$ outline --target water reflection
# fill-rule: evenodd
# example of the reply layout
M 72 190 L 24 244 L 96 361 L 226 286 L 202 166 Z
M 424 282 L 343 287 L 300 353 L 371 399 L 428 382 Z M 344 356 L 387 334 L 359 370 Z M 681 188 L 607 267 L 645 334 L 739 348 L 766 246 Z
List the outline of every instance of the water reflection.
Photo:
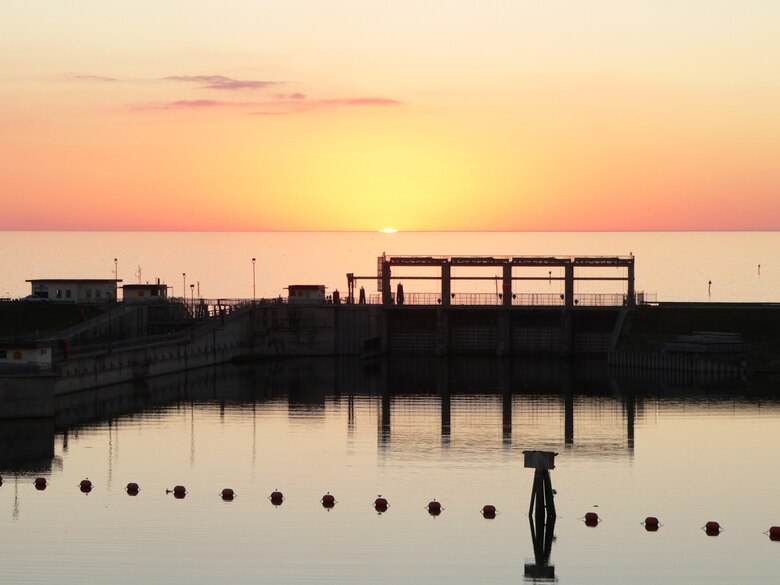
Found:
M 563 447 L 578 452 L 632 455 L 635 444 L 636 417 L 641 417 L 647 400 L 694 400 L 727 401 L 739 397 L 776 401 L 772 380 L 748 383 L 743 380 L 699 379 L 671 374 L 662 379 L 641 371 L 612 372 L 601 362 L 572 363 L 567 361 L 472 358 L 394 358 L 367 363 L 356 360 L 313 358 L 274 361 L 250 367 L 222 366 L 60 396 L 56 397 L 55 419 L 0 421 L 0 469 L 26 473 L 50 471 L 54 460 L 55 430 L 62 438 L 63 452 L 67 454 L 70 436 L 91 425 L 109 423 L 117 418 L 149 415 L 164 407 L 188 405 L 190 420 L 191 462 L 194 462 L 196 444 L 195 405 L 218 402 L 222 419 L 227 406 L 251 407 L 254 418 L 259 404 L 286 399 L 290 419 L 311 420 L 325 415 L 327 401 L 331 398 L 338 403 L 346 395 L 348 433 L 355 433 L 355 397 L 377 397 L 377 440 L 379 452 L 389 453 L 409 438 L 408 420 L 394 421 L 393 409 L 418 410 L 430 419 L 432 409 L 438 410 L 440 445 L 445 449 L 454 441 L 453 408 L 477 414 L 500 401 L 501 445 L 511 451 L 520 418 L 523 443 L 535 442 L 537 447 L 558 447 L 561 440 L 542 423 L 558 409 L 563 414 Z M 586 411 L 602 419 L 579 433 L 575 423 Z M 618 426 L 622 419 L 623 431 L 617 435 Z M 539 431 L 535 436 L 529 431 L 536 426 Z M 110 442 L 111 452 L 119 449 Z

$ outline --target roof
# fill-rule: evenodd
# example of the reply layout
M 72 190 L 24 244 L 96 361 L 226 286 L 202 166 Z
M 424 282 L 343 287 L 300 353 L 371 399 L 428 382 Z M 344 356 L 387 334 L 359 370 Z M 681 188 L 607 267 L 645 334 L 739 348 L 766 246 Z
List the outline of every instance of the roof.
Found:
M 123 285 L 122 289 L 145 289 L 152 288 L 167 289 L 167 284 L 147 283 L 149 284 L 127 284 Z
M 319 285 L 307 284 L 296 284 L 290 285 L 285 288 L 292 289 L 294 288 L 299 289 L 304 289 L 315 290 L 326 289 L 325 285 L 317 284 Z
M 35 283 L 50 282 L 83 283 L 103 283 L 110 282 L 117 283 L 122 282 L 122 279 L 106 279 L 84 278 L 80 279 L 66 278 L 51 278 L 47 279 L 29 279 L 25 282 Z

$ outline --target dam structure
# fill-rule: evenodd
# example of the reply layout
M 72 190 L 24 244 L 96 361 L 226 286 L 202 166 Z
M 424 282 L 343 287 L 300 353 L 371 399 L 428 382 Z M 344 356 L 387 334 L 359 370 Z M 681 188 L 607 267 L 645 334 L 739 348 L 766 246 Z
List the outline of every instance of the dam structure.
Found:
M 16 302 L 0 303 L 0 316 L 6 328 L 0 332 L 0 394 L 4 401 L 0 417 L 20 414 L 30 395 L 55 395 L 224 364 L 310 356 L 357 357 L 370 361 L 381 356 L 451 356 L 595 358 L 619 367 L 713 372 L 713 364 L 724 364 L 727 373 L 780 365 L 780 340 L 769 333 L 780 328 L 780 305 L 658 303 L 653 296 L 636 290 L 634 256 L 382 256 L 377 260 L 375 275 L 346 274 L 346 294 L 324 295 L 325 285 L 290 285 L 288 296 L 269 299 L 154 298 L 143 302 L 117 302 L 115 297 L 89 306 Z M 425 290 L 403 290 L 419 286 Z

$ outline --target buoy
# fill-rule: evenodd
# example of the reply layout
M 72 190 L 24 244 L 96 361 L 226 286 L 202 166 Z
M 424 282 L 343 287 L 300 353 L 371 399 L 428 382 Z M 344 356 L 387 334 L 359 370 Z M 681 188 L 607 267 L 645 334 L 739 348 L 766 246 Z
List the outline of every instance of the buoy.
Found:
M 35 488 L 40 491 L 45 490 L 47 486 L 47 482 L 46 478 L 42 477 L 37 477 L 34 481 Z
M 80 488 L 81 492 L 86 493 L 92 492 L 91 491 L 93 486 L 91 481 L 87 479 L 85 479 L 80 482 Z
M 654 517 L 647 517 L 644 522 L 645 529 L 648 531 L 657 531 L 660 525 L 658 518 Z
M 177 485 L 172 490 L 175 498 L 179 499 L 183 499 L 186 496 L 187 492 L 185 487 L 181 485 Z
M 271 493 L 270 498 L 272 504 L 276 506 L 278 506 L 282 504 L 284 499 L 282 492 L 276 490 Z
M 437 500 L 432 500 L 427 507 L 429 514 L 433 516 L 437 516 L 441 514 L 442 508 L 441 503 L 436 501 Z
M 328 492 L 327 494 L 322 497 L 321 502 L 324 508 L 332 508 L 335 506 L 336 500 L 335 502 L 335 497 Z
M 482 514 L 484 518 L 489 519 L 495 519 L 497 512 L 495 505 L 485 505 L 482 509 Z
M 599 521 L 599 517 L 597 513 L 593 512 L 589 512 L 585 514 L 584 521 L 587 527 L 594 527 L 598 525 Z
M 780 526 L 773 526 L 769 529 L 768 533 L 771 540 L 776 541 L 780 541 Z
M 134 496 L 138 495 L 138 493 L 140 489 L 138 484 L 133 482 L 127 483 L 126 490 L 128 494 L 129 495 Z
M 389 504 L 386 498 L 384 498 L 380 495 L 375 499 L 374 506 L 377 512 L 381 513 L 387 511 Z
M 704 527 L 705 531 L 708 536 L 717 536 L 721 532 L 721 528 L 718 522 L 714 521 L 708 521 Z
M 231 501 L 235 498 L 235 493 L 233 489 L 228 488 L 224 488 L 221 493 L 221 496 L 223 500 L 227 501 Z

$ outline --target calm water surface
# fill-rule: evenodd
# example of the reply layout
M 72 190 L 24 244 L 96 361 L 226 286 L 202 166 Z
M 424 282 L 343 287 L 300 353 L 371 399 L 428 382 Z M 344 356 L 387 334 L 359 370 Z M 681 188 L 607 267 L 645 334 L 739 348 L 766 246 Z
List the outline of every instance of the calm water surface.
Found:
M 659 301 L 780 301 L 780 232 L 627 232 L 605 233 L 406 233 L 214 233 L 92 232 L 0 232 L 0 297 L 20 297 L 31 293 L 27 278 L 113 278 L 114 258 L 118 259 L 120 279 L 133 284 L 140 266 L 143 283 L 158 278 L 173 287 L 173 294 L 180 296 L 186 272 L 186 285 L 197 283 L 203 298 L 252 298 L 252 257 L 256 258 L 256 288 L 258 297 L 276 298 L 290 284 L 325 284 L 331 289 L 346 290 L 346 273 L 367 276 L 376 275 L 376 258 L 383 253 L 396 255 L 636 255 L 637 290 L 659 295 Z M 495 292 L 495 282 L 470 283 L 455 282 L 453 292 Z M 561 282 L 524 283 L 526 292 L 562 293 Z M 575 293 L 602 292 L 626 292 L 609 287 L 587 289 L 579 282 Z M 407 292 L 430 291 L 419 280 L 413 286 L 407 282 Z M 365 283 L 369 293 L 372 283 Z
M 560 583 L 770 583 L 780 572 L 780 546 L 762 533 L 780 522 L 780 468 L 775 453 L 780 415 L 776 384 L 705 380 L 643 380 L 614 378 L 601 365 L 489 360 L 399 360 L 366 366 L 329 360 L 304 360 L 246 368 L 225 367 L 59 398 L 57 420 L 1 424 L 3 485 L 0 489 L 0 546 L 3 552 L 2 583 L 468 583 L 524 583 L 525 565 L 535 563 L 527 512 L 533 473 L 523 468 L 523 449 L 552 449 L 559 453 L 552 477 L 558 515 L 550 562 Z M 710 519 L 726 527 L 719 537 L 707 537 L 700 528 Z M 379 493 L 390 499 L 390 510 L 379 516 L 370 505 Z M 657 533 L 646 532 L 640 522 L 648 515 L 658 516 L 663 525 Z M 587 528 L 580 518 L 594 510 L 604 519 L 597 528 Z M 434 519 L 424 508 L 433 497 L 443 503 L 444 512 Z M 285 492 L 284 505 L 275 508 L 266 497 L 274 488 Z M 484 520 L 478 510 L 491 503 L 500 510 L 496 520 Z M 329 491 L 337 497 L 335 509 L 325 511 L 318 500 Z M 186 499 L 178 500 L 165 491 L 180 483 L 188 488 Z M 141 484 L 140 495 L 130 498 L 123 489 L 130 480 Z M 92 494 L 81 494 L 77 484 L 86 476 L 94 482 Z M 219 495 L 223 487 L 235 488 L 238 498 L 224 503 Z M 39 492 L 32 483 L 37 475 L 49 479 L 48 489 Z

